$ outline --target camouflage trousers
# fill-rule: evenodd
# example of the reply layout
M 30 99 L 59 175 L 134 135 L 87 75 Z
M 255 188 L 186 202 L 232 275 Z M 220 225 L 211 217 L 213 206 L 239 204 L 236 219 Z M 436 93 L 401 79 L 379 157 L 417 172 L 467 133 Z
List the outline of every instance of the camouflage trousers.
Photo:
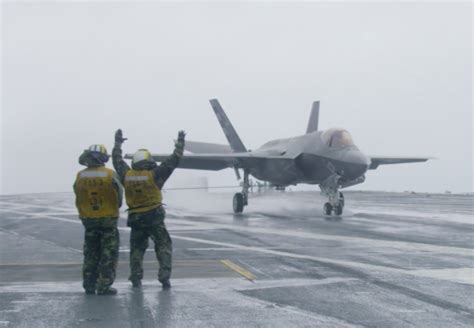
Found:
M 119 249 L 119 233 L 117 227 L 101 227 L 87 228 L 86 226 L 84 245 L 83 283 L 84 290 L 104 290 L 111 286 L 115 280 L 118 261 Z
M 172 242 L 164 222 L 164 216 L 156 215 L 151 226 L 138 223 L 131 225 L 130 246 L 130 275 L 129 280 L 136 281 L 143 279 L 143 261 L 144 255 L 148 247 L 149 237 L 154 241 L 155 254 L 160 266 L 158 274 L 158 281 L 163 282 L 170 278 L 172 267 Z

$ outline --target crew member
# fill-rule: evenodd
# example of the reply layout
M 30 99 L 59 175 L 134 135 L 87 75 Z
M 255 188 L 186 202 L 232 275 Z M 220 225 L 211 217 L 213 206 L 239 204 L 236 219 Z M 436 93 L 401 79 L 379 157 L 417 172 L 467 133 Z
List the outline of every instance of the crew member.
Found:
M 117 290 L 111 287 L 115 279 L 119 250 L 119 233 L 117 227 L 117 223 L 119 216 L 119 208 L 121 207 L 123 191 L 117 175 L 113 170 L 106 168 L 105 164 L 109 158 L 106 149 L 103 145 L 93 145 L 82 153 L 78 162 L 88 168 L 78 172 L 73 188 L 76 196 L 76 206 L 79 212 L 79 216 L 85 228 L 83 275 L 83 284 L 86 294 L 93 294 L 97 291 L 97 295 L 115 295 Z
M 148 238 L 152 239 L 154 243 L 156 256 L 160 266 L 158 274 L 158 279 L 164 289 L 171 288 L 170 279 L 172 267 L 172 241 L 164 223 L 165 211 L 162 205 L 162 195 L 161 190 L 165 183 L 179 163 L 183 155 L 185 134 L 183 130 L 179 132 L 174 152 L 158 166 L 147 149 L 140 149 L 134 153 L 132 161 L 132 168 L 123 160 L 121 146 L 125 140 L 120 129 L 115 133 L 115 144 L 112 155 L 114 167 L 118 174 L 125 188 L 125 194 L 129 212 L 127 224 L 131 228 L 130 243 L 130 274 L 129 279 L 134 287 L 140 288 L 143 275 L 143 258 L 148 245 Z

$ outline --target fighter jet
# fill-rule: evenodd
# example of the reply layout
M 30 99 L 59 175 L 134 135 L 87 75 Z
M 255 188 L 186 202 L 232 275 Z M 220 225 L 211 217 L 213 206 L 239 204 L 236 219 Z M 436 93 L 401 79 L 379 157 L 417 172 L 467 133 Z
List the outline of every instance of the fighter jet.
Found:
M 344 203 L 344 196 L 340 190 L 364 182 L 367 170 L 377 169 L 380 165 L 419 162 L 425 162 L 430 158 L 400 157 L 370 157 L 364 154 L 355 144 L 350 134 L 347 130 L 339 128 L 332 128 L 322 131 L 318 131 L 319 113 L 319 100 L 313 103 L 310 117 L 305 135 L 269 141 L 256 150 L 247 150 L 217 99 L 211 99 L 210 102 L 229 144 L 225 145 L 211 143 L 187 141 L 185 149 L 190 153 L 185 154 L 180 163 L 179 168 L 216 171 L 228 168 L 234 168 L 238 180 L 241 180 L 240 170 L 243 171 L 242 191 L 235 194 L 233 198 L 233 212 L 242 213 L 244 209 L 249 203 L 250 175 L 259 180 L 266 181 L 279 190 L 291 185 L 304 184 L 319 185 L 321 191 L 328 199 L 323 208 L 325 215 L 333 214 L 339 216 L 343 213 Z M 153 158 L 159 162 L 164 160 L 168 155 L 152 154 Z

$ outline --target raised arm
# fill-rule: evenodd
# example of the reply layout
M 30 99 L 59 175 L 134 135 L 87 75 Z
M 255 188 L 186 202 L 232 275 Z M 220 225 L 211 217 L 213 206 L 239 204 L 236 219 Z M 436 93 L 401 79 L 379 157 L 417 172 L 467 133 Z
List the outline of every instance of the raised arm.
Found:
M 119 208 L 122 206 L 123 198 L 123 188 L 122 183 L 121 183 L 117 173 L 114 173 L 113 180 L 113 186 L 117 193 Z
M 123 184 L 124 182 L 125 176 L 127 172 L 130 168 L 128 164 L 123 160 L 122 153 L 121 144 L 128 138 L 123 138 L 122 132 L 121 129 L 118 129 L 115 134 L 115 140 L 114 147 L 112 153 L 112 159 L 114 168 L 117 173 L 119 177 L 120 182 Z
M 167 180 L 171 175 L 176 167 L 178 166 L 183 154 L 185 142 L 185 135 L 186 135 L 184 131 L 179 131 L 178 137 L 173 154 L 172 154 L 161 163 L 154 171 L 155 181 L 160 189 L 162 188 Z

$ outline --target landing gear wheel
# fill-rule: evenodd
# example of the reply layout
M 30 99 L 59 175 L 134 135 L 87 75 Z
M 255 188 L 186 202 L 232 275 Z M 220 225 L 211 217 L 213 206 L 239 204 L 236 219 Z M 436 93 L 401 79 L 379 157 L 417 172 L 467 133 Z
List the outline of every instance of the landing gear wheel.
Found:
M 333 209 L 331 205 L 332 204 L 326 203 L 324 205 L 324 213 L 327 215 L 331 215 L 332 209 Z
M 334 214 L 338 216 L 342 215 L 344 206 L 345 205 L 344 196 L 341 191 L 340 193 L 339 191 L 339 198 L 338 205 L 334 207 Z
M 241 213 L 243 212 L 244 204 L 244 195 L 241 193 L 236 193 L 233 198 L 233 209 L 234 213 Z

